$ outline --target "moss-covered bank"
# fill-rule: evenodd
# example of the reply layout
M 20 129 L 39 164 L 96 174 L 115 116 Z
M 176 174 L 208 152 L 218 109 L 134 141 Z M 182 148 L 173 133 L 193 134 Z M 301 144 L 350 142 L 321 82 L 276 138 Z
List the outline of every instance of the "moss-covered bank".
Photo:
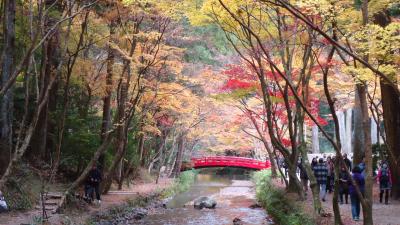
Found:
M 283 225 L 314 225 L 315 223 L 312 219 L 308 218 L 308 215 L 302 212 L 302 210 L 296 204 L 293 200 L 291 200 L 286 196 L 284 191 L 274 186 L 272 182 L 270 174 L 270 170 L 264 170 L 253 173 L 253 179 L 256 185 L 256 195 L 257 199 L 262 206 L 267 210 L 268 214 L 272 216 L 276 224 Z

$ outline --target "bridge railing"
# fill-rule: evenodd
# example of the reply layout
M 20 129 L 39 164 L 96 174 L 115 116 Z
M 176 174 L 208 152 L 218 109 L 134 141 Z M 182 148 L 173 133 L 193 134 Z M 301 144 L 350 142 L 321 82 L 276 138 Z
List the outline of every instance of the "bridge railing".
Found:
M 222 156 L 213 156 L 215 157 L 210 157 L 192 158 L 192 163 L 196 164 L 193 166 L 211 166 L 215 165 L 215 166 L 219 165 L 230 166 L 240 166 L 252 168 L 257 168 L 261 169 L 270 167 L 270 163 L 267 159 L 267 161 L 263 161 L 255 159 L 242 157 Z

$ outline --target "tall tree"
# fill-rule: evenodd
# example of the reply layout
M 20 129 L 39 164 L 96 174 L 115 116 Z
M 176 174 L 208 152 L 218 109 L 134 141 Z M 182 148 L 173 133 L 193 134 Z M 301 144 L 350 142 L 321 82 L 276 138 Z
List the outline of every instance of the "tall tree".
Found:
M 3 0 L 2 5 L 3 13 L 2 11 L 3 27 L 3 39 L 1 59 L 1 73 L 0 86 L 4 87 L 10 78 L 14 71 L 15 37 L 15 24 L 16 2 L 15 0 Z M 4 171 L 5 167 L 8 163 L 12 152 L 12 137 L 13 131 L 12 127 L 13 121 L 13 89 L 9 89 L 2 97 L 0 101 L 0 165 L 0 174 Z

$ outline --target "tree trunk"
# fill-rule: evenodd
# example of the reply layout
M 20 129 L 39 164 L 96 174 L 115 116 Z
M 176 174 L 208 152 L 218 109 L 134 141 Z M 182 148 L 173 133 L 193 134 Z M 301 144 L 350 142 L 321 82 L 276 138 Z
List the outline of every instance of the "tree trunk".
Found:
M 382 79 L 380 81 L 381 94 L 383 113 L 383 118 L 385 130 L 386 140 L 387 147 L 390 167 L 392 174 L 392 179 L 393 183 L 392 188 L 392 196 L 397 199 L 400 199 L 400 163 L 399 165 L 400 157 L 400 100 L 396 93 L 395 89 Z M 391 21 L 390 17 L 386 11 L 383 11 L 378 13 L 374 14 L 374 23 L 375 23 L 382 27 L 386 27 Z M 392 79 L 392 83 L 398 84 L 398 80 L 394 76 Z
M 352 115 L 353 110 L 354 109 L 350 108 L 346 110 L 346 116 L 345 114 L 346 120 L 345 118 L 346 134 L 346 141 L 347 142 L 343 143 L 342 147 L 345 151 L 345 153 L 350 154 L 352 151 L 352 120 L 353 122 Z
M 178 149 L 174 165 L 173 170 L 171 175 L 174 177 L 178 177 L 180 174 L 180 172 L 182 164 L 183 157 L 184 151 L 184 135 L 180 135 L 178 139 Z
M 358 89 L 356 86 L 355 97 L 355 103 L 353 111 L 354 119 L 354 134 L 352 140 L 353 138 L 353 165 L 357 165 L 362 162 L 364 155 L 365 145 L 364 147 L 365 140 L 362 123 L 362 110 L 360 100 L 360 92 L 359 94 Z
M 339 202 L 338 198 L 339 190 L 339 174 L 340 170 L 339 168 L 340 164 L 339 160 L 335 160 L 334 163 L 334 172 L 335 176 L 334 183 L 334 191 L 332 199 L 332 203 L 333 211 L 335 212 L 334 215 L 335 219 L 334 220 L 336 225 L 341 225 L 343 224 L 342 219 L 340 213 L 340 208 L 338 202 Z
M 114 61 L 115 57 L 113 51 L 110 46 L 108 49 L 107 63 L 106 86 L 106 94 L 103 99 L 103 107 L 102 124 L 100 137 L 102 142 L 104 141 L 107 132 L 109 131 L 111 123 L 111 107 L 112 89 L 113 81 L 112 83 L 113 75 L 113 68 L 115 60 Z M 115 22 L 111 21 L 109 28 L 110 36 L 110 41 L 112 41 L 114 37 L 115 33 Z M 99 159 L 99 165 L 101 172 L 104 172 L 105 164 L 105 154 L 102 154 Z
M 320 153 L 319 146 L 319 136 L 318 127 L 315 125 L 313 125 L 312 128 L 312 153 Z
M 364 141 L 364 148 L 365 174 L 366 174 L 365 181 L 365 188 L 364 199 L 365 203 L 363 206 L 364 225 L 373 225 L 373 216 L 372 212 L 373 198 L 373 177 L 372 157 L 371 134 L 371 127 L 368 108 L 368 99 L 367 101 L 368 88 L 367 84 L 357 84 L 357 93 L 359 98 L 362 120 L 362 130 Z M 363 0 L 362 5 L 362 9 L 363 25 L 366 25 L 368 22 L 368 0 Z M 364 60 L 368 62 L 368 56 L 364 56 Z
M 48 161 L 50 157 L 48 153 L 48 145 L 50 142 L 48 129 L 54 131 L 54 125 L 49 118 L 49 110 L 55 111 L 56 102 L 57 84 L 58 80 L 56 79 L 50 92 L 49 99 L 41 113 L 39 119 L 34 135 L 32 138 L 32 146 L 28 154 L 28 158 L 32 160 L 42 159 Z M 60 57 L 60 43 L 59 30 L 57 27 L 52 34 L 45 40 L 43 47 L 43 56 L 41 64 L 40 83 L 39 87 L 41 92 L 49 86 L 50 81 L 58 71 L 55 70 L 59 67 Z M 44 31 L 48 33 L 58 19 L 50 15 L 45 18 L 44 25 Z M 52 7 L 56 10 L 61 11 L 60 7 L 60 3 L 56 3 L 56 0 L 46 1 L 46 8 Z
M 301 135 L 303 132 L 303 128 L 300 128 L 299 133 L 299 138 L 300 136 L 302 139 L 301 144 L 299 147 L 302 159 L 302 167 L 305 169 L 310 182 L 310 188 L 312 193 L 313 203 L 315 213 L 319 215 L 322 211 L 322 207 L 321 202 L 319 196 L 320 192 L 319 190 L 319 186 L 314 175 L 314 173 L 311 167 L 311 165 L 308 159 L 307 151 L 306 147 L 306 143 L 304 139 L 302 137 L 304 137 L 305 136 Z
M 5 85 L 10 78 L 11 74 L 13 74 L 14 66 L 15 36 L 15 20 L 16 0 L 4 0 L 3 4 L 3 8 L 4 12 L 2 12 L 4 16 L 3 27 L 3 52 L 0 57 L 3 59 L 1 67 L 1 75 L 0 82 L 1 88 Z M 12 131 L 13 109 L 13 90 L 11 87 L 3 96 L 0 101 L 0 174 L 3 174 L 10 160 L 12 148 Z
M 399 165 L 400 157 L 400 100 L 395 93 L 392 87 L 388 85 L 383 81 L 381 81 L 381 88 L 382 102 L 384 121 L 385 130 L 388 152 L 390 168 L 391 168 L 393 185 L 392 186 L 392 194 L 394 198 L 399 199 L 400 197 L 400 163 Z

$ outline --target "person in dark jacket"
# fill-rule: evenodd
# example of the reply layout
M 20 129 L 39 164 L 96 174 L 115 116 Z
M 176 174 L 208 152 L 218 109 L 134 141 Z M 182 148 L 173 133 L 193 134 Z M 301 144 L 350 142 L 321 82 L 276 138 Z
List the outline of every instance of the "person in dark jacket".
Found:
M 388 204 L 389 194 L 390 191 L 392 186 L 392 182 L 391 173 L 387 162 L 383 162 L 378 172 L 377 181 L 379 183 L 380 191 L 380 203 L 382 203 L 384 192 L 385 194 L 385 204 Z
M 340 204 L 344 204 L 343 197 L 345 197 L 345 204 L 348 204 L 349 186 L 349 177 L 346 171 L 346 168 L 344 167 L 342 167 L 340 172 L 339 175 L 339 196 Z
M 101 203 L 100 189 L 100 185 L 102 178 L 102 176 L 100 170 L 98 169 L 96 164 L 93 164 L 93 165 L 89 173 L 88 177 L 86 181 L 85 189 L 86 195 L 89 199 L 90 203 L 93 198 L 93 192 L 95 192 L 98 203 Z
M 314 157 L 311 162 L 311 169 L 314 170 L 314 167 L 318 165 L 318 161 L 317 157 Z
M 305 193 L 307 196 L 308 188 L 308 182 L 309 178 L 308 177 L 307 172 L 303 165 L 303 159 L 301 159 L 300 164 L 299 162 L 298 166 L 300 173 L 300 178 L 302 182 Z
M 349 185 L 349 192 L 351 201 L 351 205 L 352 215 L 354 221 L 358 221 L 360 218 L 360 199 L 357 193 L 356 188 L 351 182 Z M 352 173 L 353 171 L 352 177 L 354 181 L 357 185 L 358 186 L 361 193 L 363 195 L 365 191 L 365 179 L 360 168 L 358 166 L 354 166 Z
M 325 201 L 326 193 L 326 188 L 328 172 L 328 169 L 325 163 L 322 158 L 320 158 L 317 165 L 313 169 L 315 177 L 320 188 L 320 198 L 323 200 L 321 201 Z
M 326 187 L 326 191 L 330 193 L 333 191 L 333 187 L 334 173 L 334 164 L 332 159 L 329 155 L 327 158 L 326 165 L 328 170 L 327 181 Z
M 347 154 L 345 152 L 343 155 L 343 160 L 345 164 L 349 171 L 352 171 L 352 163 L 348 158 Z

